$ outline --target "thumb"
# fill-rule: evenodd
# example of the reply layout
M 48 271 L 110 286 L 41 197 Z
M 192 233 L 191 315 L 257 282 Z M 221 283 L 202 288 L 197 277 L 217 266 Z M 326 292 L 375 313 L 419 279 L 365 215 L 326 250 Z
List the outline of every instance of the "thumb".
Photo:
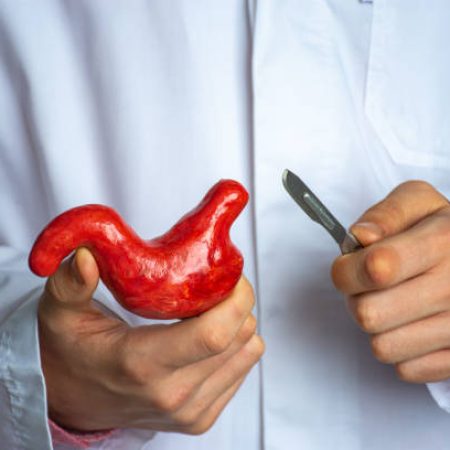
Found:
M 352 233 L 356 236 L 363 246 L 372 244 L 382 239 L 399 233 L 413 226 L 430 215 L 445 207 L 449 204 L 448 200 L 432 186 L 424 181 L 415 180 L 405 182 L 396 187 L 388 196 L 365 212 L 360 218 L 351 228 Z
M 89 305 L 90 301 L 99 281 L 99 271 L 95 260 L 90 251 L 85 248 L 79 248 L 71 258 L 63 262 L 58 269 L 47 281 L 45 290 L 50 299 L 57 302 L 61 306 L 72 308 L 78 308 Z
M 353 224 L 350 229 L 351 233 L 356 237 L 363 247 L 365 247 L 375 243 L 379 241 L 385 237 L 385 233 L 381 226 L 374 222 L 364 221 L 360 219 L 357 223 Z

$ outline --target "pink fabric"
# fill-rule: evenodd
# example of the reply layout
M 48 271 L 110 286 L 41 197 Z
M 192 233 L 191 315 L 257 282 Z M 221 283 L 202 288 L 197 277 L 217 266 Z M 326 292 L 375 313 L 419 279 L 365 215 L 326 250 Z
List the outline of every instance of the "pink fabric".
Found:
M 85 449 L 89 448 L 90 444 L 103 440 L 115 433 L 116 430 L 112 430 L 103 432 L 93 432 L 91 433 L 87 432 L 85 433 L 69 431 L 65 430 L 49 419 L 49 424 L 52 437 L 53 443 L 58 444 L 68 444 L 73 446 L 74 448 Z

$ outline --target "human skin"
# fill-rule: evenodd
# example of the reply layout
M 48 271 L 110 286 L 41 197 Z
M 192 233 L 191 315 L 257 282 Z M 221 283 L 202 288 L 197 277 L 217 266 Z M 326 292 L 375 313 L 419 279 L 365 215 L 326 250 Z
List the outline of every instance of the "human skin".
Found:
M 393 365 L 400 379 L 408 382 L 417 383 L 440 381 L 450 377 L 450 210 L 449 201 L 431 185 L 421 181 L 409 181 L 398 186 L 383 200 L 365 212 L 351 230 L 366 248 L 337 258 L 332 267 L 332 277 L 336 287 L 346 295 L 349 310 L 360 327 L 369 335 L 374 356 L 382 362 Z
M 133 328 L 98 307 L 92 297 L 99 280 L 98 267 L 91 253 L 86 248 L 80 248 L 70 260 L 62 263 L 57 272 L 48 279 L 38 308 L 39 337 L 50 418 L 65 428 L 83 431 L 103 430 L 114 428 L 141 428 L 159 431 L 171 431 L 189 434 L 201 434 L 209 429 L 238 389 L 247 374 L 264 353 L 264 342 L 256 333 L 256 318 L 251 314 L 255 301 L 251 285 L 243 276 L 230 296 L 217 306 L 199 316 L 167 325 L 152 325 Z

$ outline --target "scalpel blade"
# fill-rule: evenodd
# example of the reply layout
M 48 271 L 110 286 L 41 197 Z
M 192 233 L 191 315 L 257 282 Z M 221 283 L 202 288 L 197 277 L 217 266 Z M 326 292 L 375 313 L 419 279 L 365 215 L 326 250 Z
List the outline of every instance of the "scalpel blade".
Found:
M 361 245 L 354 235 L 347 231 L 318 198 L 306 185 L 299 177 L 292 172 L 286 169 L 283 174 L 282 178 L 284 187 L 294 200 L 310 218 L 324 227 L 338 244 L 343 254 L 349 253 L 358 249 Z

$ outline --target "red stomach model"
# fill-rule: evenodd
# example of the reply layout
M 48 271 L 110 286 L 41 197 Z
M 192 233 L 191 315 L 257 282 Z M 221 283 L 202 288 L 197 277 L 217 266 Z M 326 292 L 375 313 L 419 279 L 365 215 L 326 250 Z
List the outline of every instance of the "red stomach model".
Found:
M 86 247 L 91 251 L 97 262 L 102 280 L 122 306 L 138 315 L 150 318 L 167 319 L 191 317 L 207 310 L 228 296 L 240 278 L 243 267 L 243 257 L 231 241 L 229 235 L 229 228 L 248 202 L 248 193 L 241 184 L 232 180 L 222 180 L 212 187 L 198 206 L 182 218 L 164 235 L 147 241 L 140 238 L 111 207 L 100 205 L 84 205 L 66 211 L 49 223 L 37 238 L 29 256 L 29 266 L 34 273 L 40 276 L 50 276 L 56 271 L 62 260 L 78 247 Z

